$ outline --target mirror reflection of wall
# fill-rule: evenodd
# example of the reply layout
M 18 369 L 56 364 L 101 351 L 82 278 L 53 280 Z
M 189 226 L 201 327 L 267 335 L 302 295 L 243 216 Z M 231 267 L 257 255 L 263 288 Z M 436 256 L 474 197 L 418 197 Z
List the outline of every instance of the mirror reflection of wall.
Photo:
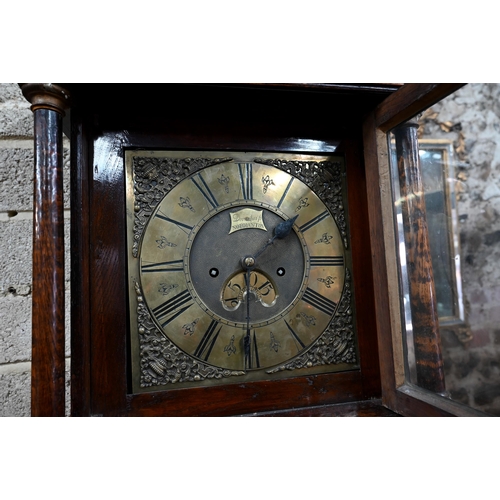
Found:
M 493 415 L 500 416 L 500 84 L 469 84 L 426 110 L 418 118 L 419 154 L 424 187 L 430 247 L 434 273 L 447 394 L 454 400 Z M 397 186 L 395 186 L 396 204 L 397 211 Z
M 421 139 L 419 143 L 419 152 L 425 195 L 426 211 L 434 275 L 438 312 L 440 325 L 463 323 L 464 317 L 462 290 L 460 248 L 459 250 L 459 229 L 456 205 L 454 174 L 454 164 L 453 143 L 448 140 L 437 140 Z

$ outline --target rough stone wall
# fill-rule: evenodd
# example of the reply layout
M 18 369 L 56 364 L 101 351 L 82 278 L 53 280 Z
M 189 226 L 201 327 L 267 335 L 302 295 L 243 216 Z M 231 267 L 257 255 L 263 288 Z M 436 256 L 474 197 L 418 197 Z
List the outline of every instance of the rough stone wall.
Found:
M 31 287 L 33 210 L 32 212 L 34 171 L 33 164 L 33 115 L 17 84 L 0 83 L 0 288 L 0 416 L 30 416 L 31 356 Z M 64 144 L 64 154 L 65 227 L 66 249 L 69 243 L 69 142 L 65 137 Z M 66 304 L 69 305 L 69 252 L 66 251 Z M 69 342 L 66 342 L 67 372 L 67 413 L 69 406 Z M 69 315 L 66 314 L 67 322 L 67 332 Z
M 451 328 L 442 328 L 443 354 L 447 389 L 453 399 L 494 415 L 500 415 L 500 84 L 469 84 L 437 104 L 424 113 L 421 120 L 421 137 L 453 140 L 456 158 L 455 171 L 455 186 L 459 219 L 462 276 L 465 312 L 465 331 Z

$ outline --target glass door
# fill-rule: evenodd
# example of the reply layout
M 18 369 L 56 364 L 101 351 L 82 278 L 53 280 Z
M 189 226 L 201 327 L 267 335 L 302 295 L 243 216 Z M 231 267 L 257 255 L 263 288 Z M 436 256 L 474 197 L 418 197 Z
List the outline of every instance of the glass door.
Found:
M 500 84 L 407 84 L 383 102 L 365 122 L 365 158 L 371 202 L 378 210 L 371 210 L 372 241 L 378 240 L 379 251 L 374 257 L 375 279 L 383 293 L 377 294 L 377 323 L 380 347 L 384 404 L 404 415 L 500 415 L 500 148 L 496 148 L 500 141 Z

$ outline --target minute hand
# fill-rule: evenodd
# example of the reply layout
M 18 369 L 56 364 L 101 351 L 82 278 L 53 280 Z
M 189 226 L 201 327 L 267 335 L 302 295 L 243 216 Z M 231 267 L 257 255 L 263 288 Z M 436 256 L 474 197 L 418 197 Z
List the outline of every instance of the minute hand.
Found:
M 274 229 L 274 236 L 270 239 L 268 241 L 258 252 L 253 255 L 255 260 L 259 255 L 263 253 L 266 248 L 273 243 L 276 238 L 282 239 L 289 235 L 292 229 L 294 223 L 298 216 L 298 214 L 292 218 L 282 222 L 277 225 Z

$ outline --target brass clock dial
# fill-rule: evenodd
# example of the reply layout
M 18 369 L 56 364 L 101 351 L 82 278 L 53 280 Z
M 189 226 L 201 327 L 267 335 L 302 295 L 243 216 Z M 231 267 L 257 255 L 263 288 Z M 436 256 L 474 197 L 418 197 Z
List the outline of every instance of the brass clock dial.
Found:
M 348 241 L 342 197 L 342 164 L 340 159 L 248 153 L 220 154 L 200 153 L 194 158 L 185 153 L 127 151 L 127 166 L 129 210 L 129 255 L 133 391 L 166 389 L 173 383 L 203 385 L 288 376 L 352 368 L 356 362 L 356 345 L 353 324 L 350 284 Z M 296 176 L 290 166 L 301 166 L 305 172 Z M 321 193 L 313 188 L 319 182 Z

